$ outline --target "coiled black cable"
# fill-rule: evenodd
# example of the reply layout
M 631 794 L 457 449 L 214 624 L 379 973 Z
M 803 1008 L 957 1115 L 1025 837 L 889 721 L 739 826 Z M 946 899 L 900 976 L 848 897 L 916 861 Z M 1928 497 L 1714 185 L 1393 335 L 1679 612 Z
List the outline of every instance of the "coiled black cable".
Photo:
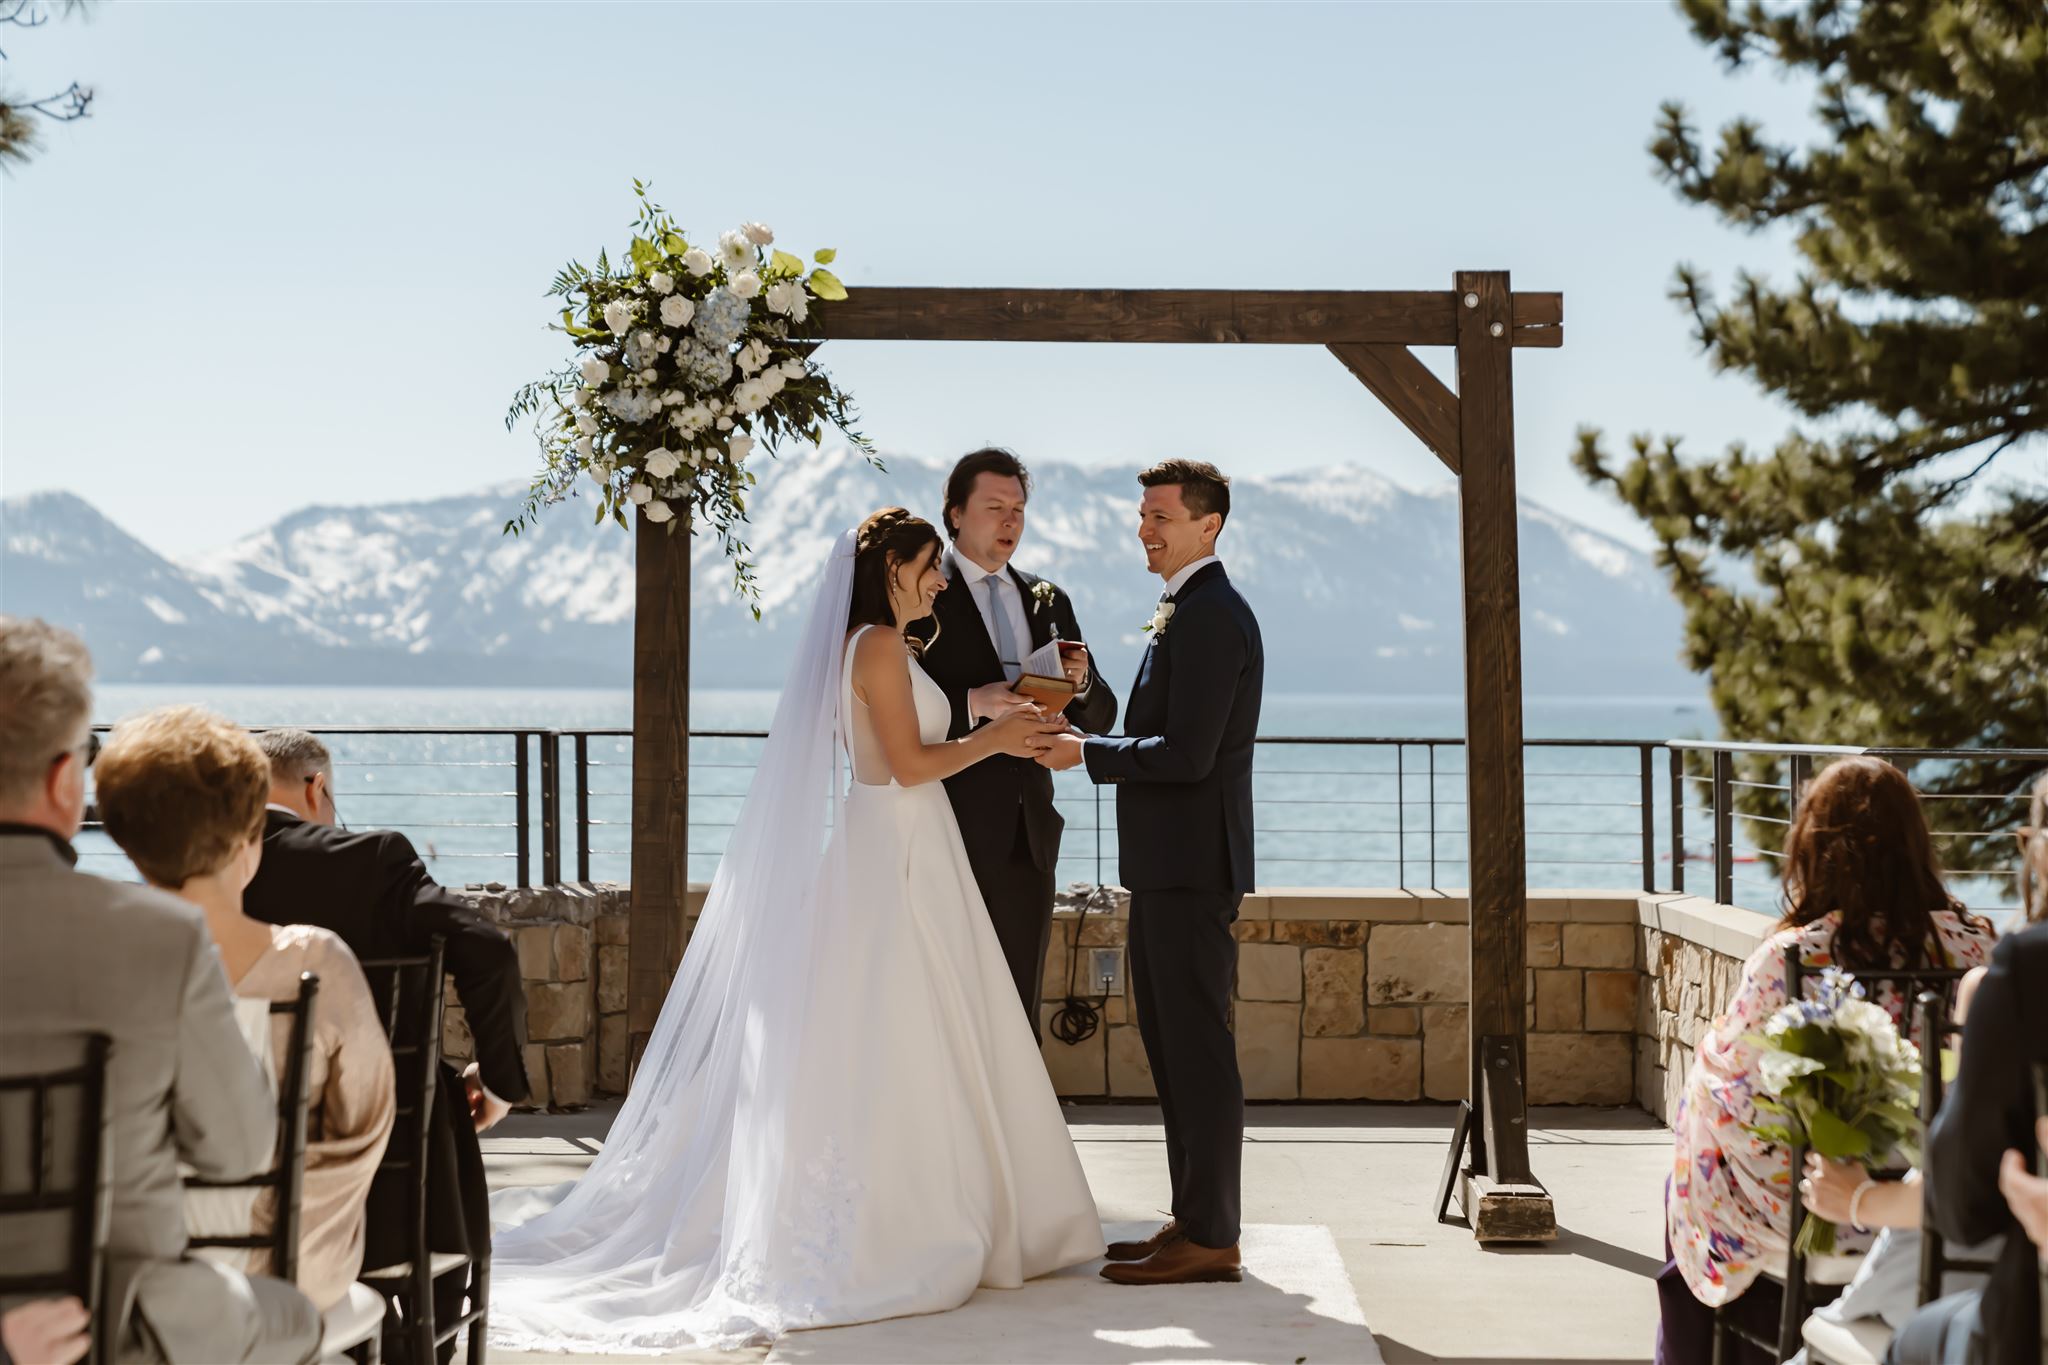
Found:
M 1106 992 L 1092 999 L 1075 993 L 1075 979 L 1082 949 L 1083 932 L 1090 911 L 1113 904 L 1114 888 L 1097 886 L 1082 902 L 1069 952 L 1069 962 L 1066 980 L 1067 992 L 1063 1004 L 1051 1017 L 1048 1028 L 1054 1039 L 1072 1047 L 1093 1036 L 1101 1026 L 1102 1014 L 1109 998 Z

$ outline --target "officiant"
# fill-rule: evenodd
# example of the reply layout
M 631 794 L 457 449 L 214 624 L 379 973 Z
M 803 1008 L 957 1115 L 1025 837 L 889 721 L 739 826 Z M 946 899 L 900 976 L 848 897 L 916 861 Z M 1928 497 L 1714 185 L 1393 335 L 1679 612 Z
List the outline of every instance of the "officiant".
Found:
M 1076 689 L 1063 714 L 1085 733 L 1105 734 L 1116 726 L 1118 700 L 1097 673 L 1065 590 L 1009 564 L 1023 537 L 1031 480 L 1026 467 L 1008 450 L 988 448 L 969 453 L 957 463 L 946 482 L 942 523 L 952 541 L 943 563 L 948 584 L 935 601 L 931 629 L 937 631 L 920 658 L 926 671 L 946 692 L 952 711 L 949 739 L 1031 703 L 1014 688 L 1030 655 L 1056 639 L 1071 645 L 1061 650 L 1063 675 Z M 1051 772 L 1027 759 L 997 756 L 971 766 L 945 782 L 971 866 L 1035 1036 L 1041 1033 L 1039 1001 L 1050 932 L 1063 819 L 1054 807 Z

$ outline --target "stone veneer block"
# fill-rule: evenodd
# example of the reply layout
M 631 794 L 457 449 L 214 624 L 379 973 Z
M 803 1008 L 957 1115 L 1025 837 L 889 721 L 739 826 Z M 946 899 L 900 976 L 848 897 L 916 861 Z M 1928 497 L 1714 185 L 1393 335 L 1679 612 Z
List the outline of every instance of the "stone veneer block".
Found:
M 627 1004 L 628 948 L 621 946 L 600 946 L 596 951 L 598 972 L 596 992 L 597 1006 L 600 1015 L 625 1011 Z
M 1246 1099 L 1293 1099 L 1299 1096 L 1299 1072 L 1301 1009 L 1295 1004 L 1240 1001 L 1236 1007 L 1235 1040 Z
M 1128 937 L 1128 920 L 1121 920 L 1092 914 L 1079 925 L 1079 942 L 1083 947 L 1098 946 L 1107 947 L 1125 945 Z
M 597 1085 L 601 1091 L 609 1094 L 620 1095 L 626 1093 L 628 1081 L 627 1030 L 624 1015 L 606 1015 L 599 1020 Z
M 1636 896 L 1618 893 L 1610 895 L 1572 895 L 1569 900 L 1570 918 L 1573 922 L 1623 924 L 1634 926 L 1639 923 L 1639 904 Z
M 1557 967 L 1561 962 L 1561 924 L 1557 922 L 1528 923 L 1525 941 L 1525 965 L 1532 968 Z
M 1308 1099 L 1402 1101 L 1420 1098 L 1423 1044 L 1415 1038 L 1307 1038 L 1301 1044 L 1301 1098 Z
M 529 1086 L 529 1095 L 524 1105 L 542 1109 L 548 1108 L 550 1101 L 545 1045 L 537 1043 L 528 1043 L 523 1048 L 522 1055 Z
M 466 1020 L 466 1013 L 462 1007 L 455 1005 L 444 1005 L 442 1025 L 442 1054 L 444 1061 L 465 1063 L 474 1059 L 474 1039 Z
M 1419 918 L 1426 922 L 1449 923 L 1469 923 L 1470 917 L 1469 901 L 1466 897 L 1439 892 L 1416 892 Z
M 592 936 L 588 928 L 574 924 L 562 924 L 555 927 L 553 947 L 556 980 L 568 983 L 589 979 L 592 953 Z
M 1560 923 L 1570 918 L 1570 900 L 1564 893 L 1546 890 L 1529 890 L 1527 894 L 1527 922 L 1531 924 L 1546 923 Z
M 1233 923 L 1231 927 L 1233 937 L 1240 942 L 1269 942 L 1273 936 L 1272 932 L 1276 925 L 1268 921 L 1250 921 L 1240 920 Z
M 1114 1026 L 1108 1029 L 1107 1055 L 1109 1094 L 1117 1098 L 1156 1098 L 1156 1083 L 1137 1027 Z
M 1236 988 L 1237 998 L 1249 1001 L 1300 1001 L 1303 997 L 1302 950 L 1292 945 L 1248 943 L 1239 946 Z
M 1461 1004 L 1423 1006 L 1421 1011 L 1424 1036 L 1423 1087 L 1425 1099 L 1453 1101 L 1467 1099 L 1470 1083 L 1469 1006 Z
M 1048 1027 L 1041 1049 L 1055 1093 L 1061 1096 L 1086 1097 L 1107 1095 L 1106 1030 L 1099 1028 L 1090 1037 L 1073 1046 L 1052 1038 Z M 1057 1007 L 1045 1006 L 1041 1007 L 1041 1024 L 1047 1026 Z
M 1068 974 L 1071 961 L 1071 928 L 1069 924 L 1055 921 L 1053 927 L 1041 977 L 1041 1000 L 1062 1001 L 1066 995 Z
M 1367 1008 L 1366 1014 L 1366 1029 L 1369 1034 L 1380 1036 L 1402 1036 L 1415 1035 L 1421 1031 L 1421 1011 L 1419 1007 L 1403 1005 Z
M 530 982 L 525 985 L 528 1006 L 527 1017 L 528 1037 L 540 1041 L 579 1041 L 588 1035 L 592 1022 L 590 989 L 582 983 L 542 983 Z
M 554 925 L 529 925 L 515 928 L 511 932 L 517 953 L 522 978 L 527 981 L 550 981 L 555 979 L 553 959 Z
M 1616 969 L 1632 969 L 1634 964 L 1636 929 L 1633 924 L 1574 923 L 1564 925 L 1562 941 L 1562 961 L 1568 967 Z
M 1533 1027 L 1540 1031 L 1561 1033 L 1576 1032 L 1583 1027 L 1582 1002 L 1582 973 L 1574 969 L 1542 969 L 1534 971 L 1533 1014 Z
M 1267 894 L 1257 893 L 1244 896 L 1239 905 L 1238 920 L 1268 920 L 1272 919 L 1273 898 Z
M 628 940 L 628 917 L 623 914 L 603 914 L 598 917 L 595 926 L 598 946 L 624 947 Z
M 1591 970 L 1585 973 L 1584 1027 L 1589 1032 L 1633 1033 L 1636 1026 L 1641 975 L 1633 971 L 1613 971 Z
M 1463 1002 L 1468 998 L 1470 933 L 1467 926 L 1436 922 L 1413 924 L 1375 924 L 1367 948 L 1367 1001 L 1372 1004 Z
M 1310 1038 L 1351 1037 L 1364 1029 L 1364 952 L 1356 948 L 1311 948 L 1304 950 L 1302 971 L 1304 986 L 1303 1034 Z
M 588 1104 L 590 1097 L 590 1080 L 586 1046 L 581 1043 L 550 1046 L 546 1048 L 552 1108 L 579 1108 Z
M 1527 1093 L 1530 1104 L 1627 1104 L 1633 1092 L 1635 1051 L 1633 1038 L 1623 1035 L 1533 1033 L 1526 1039 L 1529 1071 Z

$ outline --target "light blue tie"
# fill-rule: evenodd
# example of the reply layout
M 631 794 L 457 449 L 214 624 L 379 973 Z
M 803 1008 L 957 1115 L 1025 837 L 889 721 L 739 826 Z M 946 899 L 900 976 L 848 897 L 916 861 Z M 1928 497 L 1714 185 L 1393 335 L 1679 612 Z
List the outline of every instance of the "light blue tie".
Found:
M 1007 680 L 1013 684 L 1022 675 L 1021 660 L 1017 658 L 1017 648 L 1003 595 L 998 590 L 1000 584 L 997 575 L 991 573 L 982 580 L 987 585 L 993 640 Z

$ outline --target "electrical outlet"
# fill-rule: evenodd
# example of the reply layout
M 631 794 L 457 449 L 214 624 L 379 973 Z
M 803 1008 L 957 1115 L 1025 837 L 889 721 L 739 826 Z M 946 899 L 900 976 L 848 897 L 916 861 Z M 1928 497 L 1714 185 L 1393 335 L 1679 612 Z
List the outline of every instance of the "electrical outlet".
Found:
M 1110 947 L 1090 948 L 1087 990 L 1092 994 L 1115 996 L 1123 993 L 1123 953 L 1121 949 Z

